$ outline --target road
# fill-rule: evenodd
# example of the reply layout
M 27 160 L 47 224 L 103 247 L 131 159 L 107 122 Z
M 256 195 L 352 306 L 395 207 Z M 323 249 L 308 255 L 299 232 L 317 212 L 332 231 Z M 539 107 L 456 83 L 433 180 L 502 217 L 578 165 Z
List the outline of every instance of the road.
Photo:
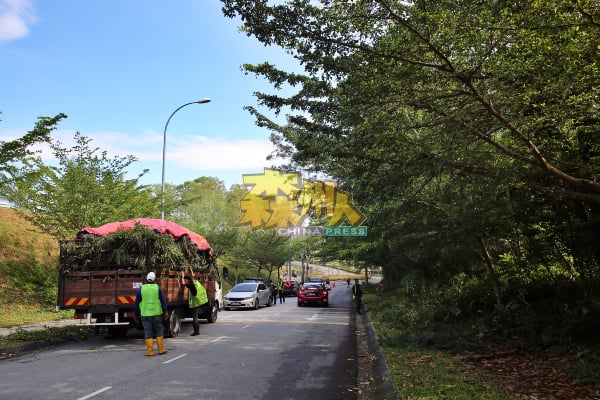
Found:
M 20 400 L 42 398 L 47 400 L 128 399 L 179 399 L 186 398 L 234 400 L 245 399 L 280 400 L 284 399 L 339 400 L 357 400 L 356 380 L 356 334 L 350 307 L 351 291 L 341 281 L 330 293 L 330 304 L 329 308 L 313 307 L 297 307 L 295 298 L 288 297 L 286 303 L 254 310 L 229 311 L 220 313 L 218 321 L 212 324 L 202 323 L 199 336 L 190 338 L 191 328 L 190 320 L 184 321 L 183 332 L 179 337 L 165 339 L 169 354 L 146 358 L 142 332 L 133 331 L 124 339 L 109 339 L 94 337 L 82 342 L 71 343 L 0 361 L 0 399 Z
M 329 277 L 331 279 L 345 279 L 348 277 L 358 277 L 362 283 L 365 281 L 364 276 L 364 271 L 361 273 L 355 273 L 329 266 L 325 266 L 314 264 L 309 263 L 308 266 L 310 267 L 309 274 L 310 277 L 310 270 L 319 272 L 319 274 Z M 382 279 L 381 275 L 369 275 L 369 283 L 376 284 Z M 297 261 L 292 261 L 291 264 L 294 268 L 297 271 L 301 271 L 301 263 Z M 293 279 L 300 280 L 300 273 L 298 272 L 298 277 Z

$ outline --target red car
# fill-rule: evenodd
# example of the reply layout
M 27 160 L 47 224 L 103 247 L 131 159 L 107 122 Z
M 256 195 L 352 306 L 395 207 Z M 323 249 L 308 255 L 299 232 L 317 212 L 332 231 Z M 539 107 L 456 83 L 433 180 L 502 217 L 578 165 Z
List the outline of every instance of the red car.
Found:
M 297 296 L 298 307 L 305 305 L 312 304 L 316 304 L 328 307 L 328 290 L 326 289 L 324 284 L 317 282 L 306 282 L 299 288 Z

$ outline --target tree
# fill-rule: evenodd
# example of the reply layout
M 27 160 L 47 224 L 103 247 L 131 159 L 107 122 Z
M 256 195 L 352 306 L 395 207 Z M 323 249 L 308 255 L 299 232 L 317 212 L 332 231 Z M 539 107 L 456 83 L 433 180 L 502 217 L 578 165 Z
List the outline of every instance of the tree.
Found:
M 455 157 L 465 151 L 452 154 L 430 153 L 451 168 L 479 168 L 479 173 L 507 175 L 487 160 L 510 159 L 512 177 L 528 188 L 551 196 L 600 204 L 598 171 L 579 159 L 582 141 L 597 149 L 598 141 L 586 133 L 599 128 L 600 118 L 590 117 L 590 111 L 597 106 L 594 83 L 600 67 L 594 61 L 597 56 L 598 7 L 594 1 L 535 3 L 506 2 L 480 3 L 460 0 L 447 2 L 374 0 L 351 2 L 295 2 L 271 6 L 265 2 L 222 0 L 226 17 L 240 16 L 245 23 L 244 30 L 266 44 L 277 44 L 289 50 L 304 66 L 308 76 L 286 73 L 267 63 L 245 68 L 267 78 L 277 87 L 285 83 L 302 86 L 300 92 L 289 99 L 258 93 L 260 103 L 279 112 L 284 105 L 308 113 L 312 119 L 299 114 L 289 119 L 302 128 L 303 138 L 288 132 L 251 108 L 262 124 L 277 131 L 298 150 L 295 160 L 315 155 L 315 146 L 341 145 L 345 147 L 366 129 L 388 117 L 397 132 L 415 129 L 433 140 L 470 142 L 469 152 L 476 156 L 473 163 Z M 416 127 L 410 115 L 420 112 Z M 599 157 L 595 150 L 584 157 Z
M 14 167 L 13 163 L 19 161 L 25 157 L 34 155 L 30 147 L 35 144 L 41 142 L 49 142 L 51 139 L 50 135 L 52 131 L 56 129 L 56 124 L 61 120 L 67 116 L 61 113 L 52 118 L 48 117 L 39 117 L 34 128 L 21 138 L 8 142 L 0 141 L 0 184 L 5 180 L 10 178 L 10 171 L 14 171 Z
M 137 217 L 157 214 L 158 206 L 157 200 L 148 189 L 138 183 L 139 178 L 147 171 L 142 172 L 136 179 L 125 179 L 126 169 L 137 160 L 134 156 L 108 158 L 106 151 L 98 152 L 99 148 L 90 148 L 90 139 L 76 132 L 75 137 L 76 145 L 70 149 L 62 147 L 61 143 L 57 141 L 51 142 L 51 148 L 58 162 L 58 166 L 45 165 L 40 157 L 30 157 L 23 160 L 23 166 L 13 174 L 12 183 L 7 187 L 6 196 L 22 213 L 22 215 L 43 231 L 58 238 L 72 236 L 82 228 L 89 226 L 97 226 L 113 221 L 125 220 Z
M 211 246 L 216 257 L 224 256 L 236 246 L 239 234 L 234 225 L 239 218 L 240 212 L 239 202 L 247 190 L 235 185 L 228 191 L 222 181 L 213 177 L 200 177 L 192 181 L 188 181 L 174 187 L 172 200 L 167 202 L 167 211 L 172 207 L 168 205 L 173 205 L 173 209 L 166 214 L 169 218 L 206 237 Z
M 257 230 L 255 231 L 244 231 L 247 235 L 242 252 L 250 264 L 257 268 L 257 274 L 260 274 L 261 270 L 266 269 L 269 273 L 269 280 L 273 272 L 277 271 L 279 279 L 279 270 L 289 258 L 289 251 L 288 246 L 289 242 L 289 238 L 282 236 L 277 236 L 274 230 Z
M 222 0 L 225 16 L 242 18 L 244 31 L 266 45 L 279 45 L 293 55 L 305 70 L 303 74 L 282 71 L 269 63 L 244 66 L 247 71 L 267 78 L 276 89 L 286 84 L 300 89 L 290 97 L 257 93 L 258 103 L 278 113 L 285 108 L 294 112 L 284 127 L 272 121 L 254 107 L 246 107 L 256 116 L 258 125 L 270 129 L 280 154 L 292 157 L 293 167 L 324 173 L 338 180 L 343 189 L 353 193 L 355 203 L 369 214 L 370 244 L 356 258 L 380 262 L 399 279 L 407 267 L 422 271 L 427 277 L 445 280 L 458 270 L 485 270 L 485 258 L 517 253 L 531 260 L 542 260 L 545 266 L 573 259 L 572 267 L 582 275 L 600 261 L 600 147 L 598 107 L 598 36 L 600 11 L 595 1 L 477 2 L 460 0 L 439 2 L 378 0 L 340 1 L 293 1 L 269 6 L 267 1 Z

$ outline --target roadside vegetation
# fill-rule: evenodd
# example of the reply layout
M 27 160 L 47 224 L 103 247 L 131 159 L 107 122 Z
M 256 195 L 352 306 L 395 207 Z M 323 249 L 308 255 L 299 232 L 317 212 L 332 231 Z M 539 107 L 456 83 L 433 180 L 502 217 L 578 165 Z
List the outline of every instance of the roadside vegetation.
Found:
M 378 336 L 378 341 L 384 354 L 400 399 L 477 399 L 500 400 L 523 399 L 596 399 L 600 397 L 600 347 L 592 330 L 586 334 L 588 341 L 577 343 L 567 340 L 545 345 L 535 342 L 530 326 L 512 321 L 501 324 L 493 320 L 496 316 L 480 316 L 457 320 L 441 313 L 448 307 L 435 304 L 425 291 L 417 292 L 409 287 L 386 290 L 380 295 L 376 294 L 375 285 L 365 285 L 364 303 Z M 512 332 L 511 336 L 498 331 L 499 325 Z M 522 319 L 534 318 L 530 315 L 521 315 Z

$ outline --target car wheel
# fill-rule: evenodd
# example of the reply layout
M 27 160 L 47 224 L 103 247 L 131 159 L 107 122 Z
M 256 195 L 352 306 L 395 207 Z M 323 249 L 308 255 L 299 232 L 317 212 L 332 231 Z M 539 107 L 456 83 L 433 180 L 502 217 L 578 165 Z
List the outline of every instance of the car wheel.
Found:
M 225 312 L 226 311 L 229 311 L 231 309 L 228 307 L 224 307 Z
M 254 309 L 257 310 L 259 309 L 260 305 L 259 299 L 256 299 L 255 302 Z
M 297 304 L 298 307 L 301 307 L 302 305 L 299 301 Z

